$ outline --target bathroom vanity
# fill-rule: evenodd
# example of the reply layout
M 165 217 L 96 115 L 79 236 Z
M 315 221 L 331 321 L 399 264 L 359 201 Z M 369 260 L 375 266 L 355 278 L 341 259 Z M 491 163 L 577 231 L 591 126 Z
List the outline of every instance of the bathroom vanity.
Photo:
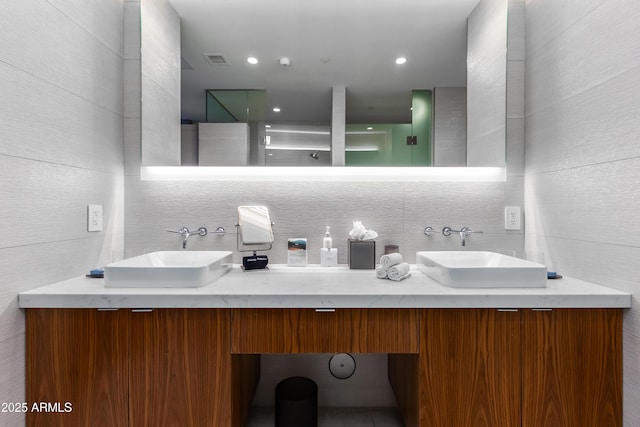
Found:
M 622 426 L 622 310 L 631 306 L 630 294 L 570 278 L 550 282 L 546 288 L 457 289 L 442 286 L 415 269 L 412 277 L 401 282 L 376 279 L 373 271 L 358 271 L 345 268 L 290 268 L 273 265 L 269 271 L 243 272 L 237 267 L 210 285 L 199 288 L 107 288 L 100 279 L 77 278 L 20 294 L 20 306 L 27 309 L 27 402 L 71 402 L 72 412 L 28 412 L 27 426 L 151 426 L 243 426 L 260 374 L 260 353 L 388 353 L 389 379 L 407 426 Z

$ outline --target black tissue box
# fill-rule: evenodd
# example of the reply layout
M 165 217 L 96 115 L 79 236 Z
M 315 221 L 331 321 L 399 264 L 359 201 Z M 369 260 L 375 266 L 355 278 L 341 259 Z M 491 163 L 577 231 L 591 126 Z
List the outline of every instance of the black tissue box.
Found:
M 369 240 L 359 241 L 353 240 L 349 240 L 349 248 L 348 252 L 349 268 L 352 269 L 375 269 L 375 240 Z

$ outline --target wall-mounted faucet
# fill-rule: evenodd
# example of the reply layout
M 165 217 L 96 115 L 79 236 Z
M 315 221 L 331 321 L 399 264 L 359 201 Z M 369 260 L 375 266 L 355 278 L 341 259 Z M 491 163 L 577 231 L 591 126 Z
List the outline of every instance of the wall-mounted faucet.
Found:
M 473 231 L 467 227 L 463 227 L 459 230 L 454 230 L 449 227 L 444 227 L 441 233 L 445 236 L 450 236 L 452 232 L 453 233 L 459 233 L 460 236 L 462 241 L 462 246 L 466 246 L 466 237 L 470 236 L 473 233 L 483 233 L 483 231 Z
M 188 238 L 192 235 L 207 236 L 207 230 L 204 226 L 195 231 L 190 231 L 187 227 L 183 227 L 178 230 L 174 230 L 168 229 L 165 231 L 173 233 L 181 234 L 183 238 L 183 242 L 182 246 L 184 250 L 186 248 Z M 215 233 L 221 233 L 217 231 L 223 227 L 218 227 Z M 224 232 L 224 229 L 221 230 Z

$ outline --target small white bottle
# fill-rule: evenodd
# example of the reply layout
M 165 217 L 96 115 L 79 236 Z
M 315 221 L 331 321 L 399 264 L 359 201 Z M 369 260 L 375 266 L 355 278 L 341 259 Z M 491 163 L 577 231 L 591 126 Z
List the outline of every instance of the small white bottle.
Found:
M 326 230 L 325 235 L 323 239 L 323 248 L 330 249 L 332 248 L 332 240 L 330 232 L 330 226 L 326 226 Z
M 332 238 L 330 232 L 330 227 L 326 225 L 326 231 L 321 250 L 321 266 L 326 267 L 337 266 L 338 262 L 338 252 L 336 248 L 332 248 Z

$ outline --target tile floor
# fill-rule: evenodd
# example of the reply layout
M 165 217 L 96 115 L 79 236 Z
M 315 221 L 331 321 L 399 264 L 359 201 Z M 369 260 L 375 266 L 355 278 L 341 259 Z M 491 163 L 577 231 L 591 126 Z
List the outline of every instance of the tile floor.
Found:
M 321 408 L 318 409 L 318 427 L 404 427 L 404 424 L 396 408 Z M 274 427 L 274 408 L 256 407 L 252 407 L 248 420 L 245 427 Z

